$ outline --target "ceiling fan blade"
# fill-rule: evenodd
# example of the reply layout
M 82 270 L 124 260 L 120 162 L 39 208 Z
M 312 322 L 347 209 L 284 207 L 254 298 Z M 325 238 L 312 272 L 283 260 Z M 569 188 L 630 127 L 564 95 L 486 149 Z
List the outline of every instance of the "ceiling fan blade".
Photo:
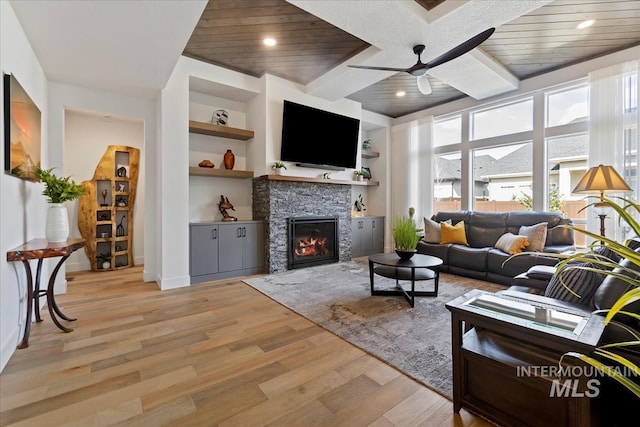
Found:
M 430 84 L 428 80 L 427 74 L 423 74 L 423 75 L 417 77 L 416 82 L 417 80 L 417 85 L 420 92 L 424 95 L 428 95 L 432 93 L 432 89 Z
M 433 68 L 456 58 L 470 51 L 488 39 L 494 32 L 496 28 L 490 28 L 471 38 L 426 64 L 427 68 Z
M 368 66 L 348 65 L 348 67 L 355 68 L 363 69 L 376 70 L 386 71 L 403 72 L 408 72 L 409 69 L 405 68 L 396 68 L 386 67 Z

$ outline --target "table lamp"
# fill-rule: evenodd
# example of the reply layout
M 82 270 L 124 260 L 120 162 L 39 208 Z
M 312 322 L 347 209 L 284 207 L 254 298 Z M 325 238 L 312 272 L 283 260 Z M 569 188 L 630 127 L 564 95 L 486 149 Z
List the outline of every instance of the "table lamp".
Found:
M 596 194 L 600 194 L 600 202 L 593 204 L 594 211 L 600 219 L 600 232 L 601 236 L 605 237 L 605 219 L 611 209 L 607 204 L 603 202 L 604 193 L 614 193 L 629 192 L 633 191 L 613 167 L 600 164 L 589 169 L 574 188 L 573 193 Z

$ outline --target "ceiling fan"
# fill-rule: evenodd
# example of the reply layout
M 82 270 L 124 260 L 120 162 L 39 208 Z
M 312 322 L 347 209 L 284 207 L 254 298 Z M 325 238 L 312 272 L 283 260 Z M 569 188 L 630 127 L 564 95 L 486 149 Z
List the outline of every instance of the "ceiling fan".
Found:
M 413 50 L 414 54 L 418 55 L 418 61 L 413 66 L 406 68 L 398 68 L 370 66 L 348 65 L 349 67 L 363 69 L 402 72 L 406 72 L 416 77 L 418 87 L 421 93 L 427 95 L 431 93 L 431 88 L 427 78 L 427 71 L 430 69 L 452 60 L 470 51 L 488 39 L 494 32 L 496 28 L 489 28 L 455 47 L 442 55 L 429 62 L 425 63 L 421 62 L 421 55 L 425 49 L 425 45 L 414 45 Z

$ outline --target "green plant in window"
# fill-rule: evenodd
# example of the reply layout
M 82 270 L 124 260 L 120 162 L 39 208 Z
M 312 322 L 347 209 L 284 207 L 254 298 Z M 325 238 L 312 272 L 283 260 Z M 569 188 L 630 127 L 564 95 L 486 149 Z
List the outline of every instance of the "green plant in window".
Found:
M 549 190 L 549 211 L 562 213 L 564 216 L 565 201 L 560 194 L 558 187 L 553 186 Z M 526 193 L 521 192 L 521 196 L 517 197 L 515 195 L 511 198 L 523 205 L 526 211 L 533 211 L 533 200 L 532 196 Z

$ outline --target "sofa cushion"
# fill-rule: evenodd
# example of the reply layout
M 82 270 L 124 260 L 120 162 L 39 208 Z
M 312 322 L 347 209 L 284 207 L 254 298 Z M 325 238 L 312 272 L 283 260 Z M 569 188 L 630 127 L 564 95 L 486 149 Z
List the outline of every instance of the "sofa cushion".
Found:
M 450 244 L 438 244 L 428 243 L 423 241 L 419 241 L 417 245 L 417 252 L 420 254 L 434 256 L 443 260 L 443 266 L 447 266 L 449 264 L 448 253 L 451 246 Z M 446 271 L 446 268 L 441 268 L 441 271 Z
M 494 247 L 503 251 L 511 255 L 522 252 L 523 249 L 529 245 L 527 237 L 525 236 L 514 235 L 513 233 L 504 233 L 498 240 L 495 244 Z
M 526 249 L 526 251 L 537 252 L 544 250 L 547 234 L 547 222 L 542 222 L 537 224 L 529 226 L 521 226 L 518 233 L 520 235 L 526 236 L 528 238 L 529 244 Z
M 548 282 L 556 272 L 557 268 L 554 266 L 540 265 L 536 265 L 532 267 L 526 272 L 527 276 L 533 279 L 547 280 Z
M 574 247 L 575 243 L 574 231 L 571 229 L 564 226 L 565 225 L 571 225 L 572 221 L 568 218 L 562 218 L 555 226 L 550 221 L 547 232 L 546 246 L 570 246 Z
M 506 223 L 507 213 L 489 212 L 471 212 L 469 218 L 467 229 L 467 239 L 470 246 L 478 248 L 487 247 L 493 247 L 502 234 L 506 233 Z
M 424 235 L 423 240 L 428 243 L 440 243 L 441 239 L 441 227 L 440 223 L 425 217 L 424 220 Z M 451 221 L 450 219 L 443 222 L 451 225 Z
M 464 221 L 460 221 L 455 225 L 450 225 L 445 222 L 441 222 L 441 239 L 440 243 L 443 244 L 451 243 L 452 244 L 461 244 L 467 246 L 469 245 L 466 236 L 465 225 Z
M 594 268 L 593 264 L 589 263 L 581 263 L 577 264 L 569 264 L 559 269 L 551 279 L 545 291 L 544 296 L 581 305 L 589 306 L 598 286 L 603 282 L 604 275 L 595 271 L 589 270 Z
M 465 270 L 481 271 L 484 275 L 487 269 L 487 248 L 474 248 L 462 245 L 454 244 L 449 249 L 449 262 L 450 266 L 455 266 Z

